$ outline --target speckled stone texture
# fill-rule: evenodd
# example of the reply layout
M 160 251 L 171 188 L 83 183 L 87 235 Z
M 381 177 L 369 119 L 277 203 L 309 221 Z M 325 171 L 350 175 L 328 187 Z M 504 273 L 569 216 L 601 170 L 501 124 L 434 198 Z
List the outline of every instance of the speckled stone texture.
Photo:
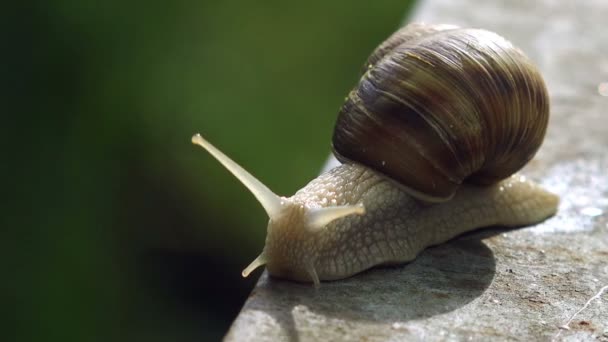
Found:
M 442 245 L 428 249 L 413 262 L 399 267 L 377 268 L 345 280 L 324 283 L 317 291 L 311 285 L 271 279 L 264 273 L 227 334 L 226 341 L 282 341 L 353 340 L 378 341 L 509 340 L 608 341 L 608 188 L 608 99 L 607 95 L 608 79 L 608 0 L 578 2 L 542 1 L 473 1 L 428 0 L 422 3 L 414 14 L 414 20 L 432 23 L 447 23 L 496 31 L 520 47 L 537 63 L 544 75 L 551 95 L 552 115 L 545 143 L 533 161 L 522 172 L 562 197 L 558 214 L 540 225 L 512 230 L 491 228 L 463 236 Z

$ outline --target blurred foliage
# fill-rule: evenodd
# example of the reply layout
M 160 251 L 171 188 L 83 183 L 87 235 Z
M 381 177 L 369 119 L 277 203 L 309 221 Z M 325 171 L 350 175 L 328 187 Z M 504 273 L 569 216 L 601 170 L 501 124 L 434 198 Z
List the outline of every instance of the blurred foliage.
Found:
M 238 312 L 260 271 L 248 279 L 240 279 L 240 271 L 260 252 L 264 242 L 266 219 L 263 209 L 247 191 L 208 154 L 190 144 L 192 133 L 199 132 L 279 194 L 290 195 L 317 174 L 329 151 L 332 126 L 339 106 L 358 78 L 359 68 L 371 50 L 397 27 L 411 5 L 408 0 L 352 1 L 170 1 L 62 1 L 14 2 L 3 5 L 1 74 L 3 85 L 4 202 L 2 218 L 3 240 L 5 332 L 11 341 L 176 340 L 221 339 Z

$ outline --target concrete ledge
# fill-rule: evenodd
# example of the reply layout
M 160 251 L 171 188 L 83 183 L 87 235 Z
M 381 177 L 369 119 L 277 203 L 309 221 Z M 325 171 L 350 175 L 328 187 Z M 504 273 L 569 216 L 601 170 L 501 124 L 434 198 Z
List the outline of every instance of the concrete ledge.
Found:
M 443 245 L 428 249 L 413 262 L 399 267 L 377 268 L 343 281 L 325 283 L 316 291 L 312 286 L 271 279 L 264 273 L 226 336 L 227 341 L 259 340 L 268 341 L 364 340 L 369 341 L 404 340 L 565 340 L 608 341 L 608 142 L 608 97 L 601 95 L 601 84 L 608 81 L 608 1 L 593 1 L 564 3 L 553 1 L 528 2 L 520 1 L 464 1 L 431 0 L 423 2 L 414 16 L 414 20 L 484 28 L 498 32 L 519 46 L 538 64 L 546 79 L 552 99 L 552 115 L 547 138 L 537 157 L 523 172 L 563 197 L 558 216 L 536 226 L 512 230 L 492 228 L 463 236 Z

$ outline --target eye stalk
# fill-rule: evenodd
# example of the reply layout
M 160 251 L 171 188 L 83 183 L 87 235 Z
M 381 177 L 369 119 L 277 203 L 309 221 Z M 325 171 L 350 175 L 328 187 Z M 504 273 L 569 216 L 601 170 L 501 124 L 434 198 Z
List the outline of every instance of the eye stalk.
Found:
M 308 223 L 308 228 L 312 230 L 317 230 L 321 229 L 333 221 L 340 218 L 355 214 L 360 215 L 365 214 L 365 209 L 364 204 L 360 203 L 356 205 L 349 205 L 329 207 L 315 209 L 311 209 L 307 211 L 306 216 Z
M 238 179 L 245 185 L 256 198 L 264 208 L 271 219 L 277 218 L 281 210 L 281 198 L 275 194 L 261 182 L 207 141 L 199 134 L 195 134 L 192 138 L 192 143 L 200 146 L 204 148 Z
M 207 151 L 247 187 L 264 208 L 271 221 L 277 221 L 290 210 L 293 208 L 289 199 L 278 196 L 260 181 L 223 153 L 207 141 L 199 134 L 195 134 L 192 138 L 192 143 L 201 147 Z M 321 229 L 334 220 L 354 214 L 362 215 L 366 212 L 362 203 L 354 205 L 348 205 L 320 208 L 316 208 L 306 209 L 303 217 L 304 225 L 308 230 L 313 232 Z M 255 269 L 268 263 L 269 261 L 266 254 L 263 251 L 252 263 L 243 270 L 242 276 L 246 277 Z M 309 272 L 317 285 L 318 283 L 318 278 L 311 264 Z

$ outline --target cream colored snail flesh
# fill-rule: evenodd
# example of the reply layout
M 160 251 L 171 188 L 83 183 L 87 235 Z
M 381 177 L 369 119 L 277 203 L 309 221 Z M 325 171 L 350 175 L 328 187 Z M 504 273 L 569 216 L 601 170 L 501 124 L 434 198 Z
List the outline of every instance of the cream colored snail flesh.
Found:
M 541 75 L 522 52 L 497 34 L 482 29 L 465 29 L 447 25 L 411 24 L 397 31 L 377 48 L 367 60 L 360 82 L 349 94 L 339 113 L 332 141 L 334 154 L 343 164 L 316 178 L 290 198 L 276 195 L 263 184 L 197 134 L 191 140 L 206 149 L 242 182 L 257 198 L 269 216 L 266 241 L 263 251 L 242 273 L 246 276 L 257 267 L 265 265 L 270 275 L 319 285 L 321 280 L 341 279 L 378 265 L 409 262 L 428 246 L 439 244 L 465 232 L 492 225 L 521 226 L 537 223 L 555 214 L 560 199 L 523 176 L 516 174 L 535 154 L 544 138 L 549 116 L 548 95 Z

